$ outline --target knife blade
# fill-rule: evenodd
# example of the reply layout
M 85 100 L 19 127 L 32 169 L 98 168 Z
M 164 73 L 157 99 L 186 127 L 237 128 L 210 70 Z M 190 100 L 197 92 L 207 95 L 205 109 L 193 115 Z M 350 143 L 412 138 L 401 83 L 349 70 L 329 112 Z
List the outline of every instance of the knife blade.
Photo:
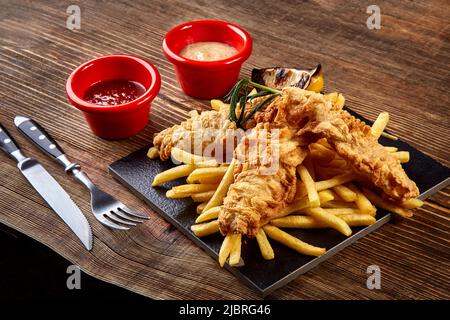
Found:
M 86 218 L 81 211 L 66 192 L 59 184 L 45 169 L 37 160 L 30 158 L 24 156 L 15 141 L 5 128 L 0 123 L 0 148 L 10 156 L 17 161 L 17 166 L 21 172 L 33 187 L 46 202 L 77 236 L 88 251 L 92 250 L 93 239 L 92 230 Z

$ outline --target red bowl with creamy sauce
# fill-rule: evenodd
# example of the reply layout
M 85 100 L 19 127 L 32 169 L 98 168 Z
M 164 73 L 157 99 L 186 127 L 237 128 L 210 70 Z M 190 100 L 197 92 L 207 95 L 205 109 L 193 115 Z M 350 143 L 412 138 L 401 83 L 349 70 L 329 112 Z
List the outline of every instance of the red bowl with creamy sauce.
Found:
M 143 129 L 148 122 L 150 106 L 152 101 L 158 93 L 161 85 L 159 72 L 151 63 L 144 59 L 129 55 L 108 55 L 88 61 L 74 70 L 67 80 L 66 85 L 66 93 L 71 104 L 82 111 L 93 133 L 104 139 L 122 139 L 135 135 Z
M 245 30 L 238 26 L 227 22 L 214 20 L 203 20 L 199 21 L 194 21 L 182 24 L 170 30 L 163 39 L 163 51 L 167 59 L 173 63 L 177 78 L 183 91 L 188 95 L 196 98 L 209 99 L 222 97 L 231 89 L 238 79 L 241 67 L 244 61 L 248 59 L 252 51 L 252 40 L 249 34 Z M 206 61 L 200 61 L 188 58 L 180 54 L 186 47 L 199 42 L 217 42 L 226 44 L 234 48 L 236 52 L 234 55 L 220 60 Z

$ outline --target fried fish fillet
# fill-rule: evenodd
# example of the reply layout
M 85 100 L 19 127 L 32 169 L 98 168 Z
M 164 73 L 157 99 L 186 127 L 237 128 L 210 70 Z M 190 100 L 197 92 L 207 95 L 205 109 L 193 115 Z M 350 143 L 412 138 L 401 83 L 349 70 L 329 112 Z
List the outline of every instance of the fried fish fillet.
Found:
M 354 117 L 347 112 L 336 107 L 321 94 L 291 87 L 283 89 L 283 94 L 269 105 L 265 111 L 256 116 L 256 122 L 269 122 L 279 126 L 285 125 L 296 132 L 295 136 L 301 145 L 307 145 L 321 138 L 325 138 L 341 157 L 351 164 L 355 172 L 366 178 L 383 191 L 390 198 L 401 201 L 419 196 L 419 190 L 413 181 L 409 179 L 402 167 L 400 161 L 379 144 L 376 138 L 371 135 L 369 126 Z
M 219 215 L 219 226 L 222 234 L 239 233 L 252 237 L 256 235 L 260 227 L 272 219 L 278 217 L 284 207 L 293 201 L 296 191 L 296 168 L 306 157 L 305 149 L 300 148 L 298 143 L 292 136 L 292 131 L 287 128 L 283 128 L 276 132 L 280 134 L 274 140 L 272 126 L 267 123 L 260 124 L 241 140 L 235 151 L 235 156 L 238 162 L 235 171 L 235 182 L 230 186 Z
M 219 111 L 212 110 L 208 111 L 204 111 L 199 114 L 195 111 L 191 116 L 191 117 L 178 125 L 175 125 L 164 130 L 155 135 L 153 141 L 154 146 L 159 150 L 161 160 L 167 160 L 170 158 L 172 148 L 176 146 L 192 153 L 199 153 L 195 151 L 202 151 L 215 140 L 221 141 L 217 134 L 225 134 L 225 129 L 232 129 L 236 128 L 236 125 L 227 120 L 228 111 Z

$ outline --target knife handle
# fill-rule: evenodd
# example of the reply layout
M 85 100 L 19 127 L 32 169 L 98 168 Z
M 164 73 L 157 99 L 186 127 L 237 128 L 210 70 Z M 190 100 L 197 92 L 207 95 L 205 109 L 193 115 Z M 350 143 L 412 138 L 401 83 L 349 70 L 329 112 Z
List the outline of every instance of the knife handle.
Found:
M 39 124 L 32 120 L 28 118 L 21 116 L 15 116 L 14 122 L 17 128 L 34 144 L 39 147 L 39 149 L 51 157 L 55 159 L 64 154 L 63 150 L 58 144 Z
M 2 125 L 0 123 L 0 148 L 10 156 L 16 159 L 18 158 L 13 154 L 13 153 L 19 150 L 19 147 L 17 143 L 9 133 L 6 128 Z

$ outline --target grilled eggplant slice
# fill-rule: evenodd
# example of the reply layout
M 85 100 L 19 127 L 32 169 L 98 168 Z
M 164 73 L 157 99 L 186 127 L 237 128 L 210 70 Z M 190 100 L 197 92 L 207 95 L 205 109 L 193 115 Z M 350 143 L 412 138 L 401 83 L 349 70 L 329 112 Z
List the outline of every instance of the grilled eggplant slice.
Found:
M 310 70 L 304 70 L 293 68 L 277 67 L 258 69 L 252 69 L 252 81 L 272 88 L 279 89 L 290 86 L 297 87 L 318 92 L 322 91 L 323 85 L 322 69 L 320 64 Z

